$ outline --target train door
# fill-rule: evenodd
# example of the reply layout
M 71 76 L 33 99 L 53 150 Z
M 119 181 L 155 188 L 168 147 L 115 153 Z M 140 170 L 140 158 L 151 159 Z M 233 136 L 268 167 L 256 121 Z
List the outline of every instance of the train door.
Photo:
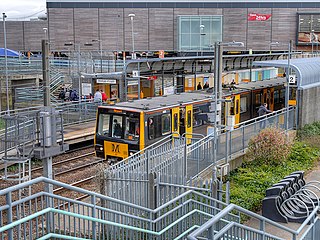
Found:
M 269 103 L 268 108 L 272 111 L 274 111 L 274 89 L 273 87 L 269 89 L 268 88 L 268 93 Z
M 262 97 L 263 100 L 261 104 L 266 103 L 267 103 L 269 107 L 268 96 L 268 90 L 269 89 L 265 88 L 262 90 L 262 94 L 263 98 Z
M 235 120 L 235 124 L 238 124 L 240 121 L 240 94 L 238 94 L 234 96 L 234 110 Z
M 178 137 L 180 130 L 180 118 L 179 114 L 180 112 L 180 108 L 178 107 L 174 107 L 176 108 L 172 108 L 172 132 L 174 137 Z
M 192 134 L 193 130 L 193 106 L 191 105 L 187 105 L 185 108 L 185 133 L 187 140 L 187 144 L 191 143 Z
M 240 94 L 238 94 L 231 97 L 226 97 L 226 100 L 232 100 L 230 101 L 226 101 L 225 104 L 225 122 L 227 126 L 232 126 L 230 125 L 238 124 L 240 121 Z

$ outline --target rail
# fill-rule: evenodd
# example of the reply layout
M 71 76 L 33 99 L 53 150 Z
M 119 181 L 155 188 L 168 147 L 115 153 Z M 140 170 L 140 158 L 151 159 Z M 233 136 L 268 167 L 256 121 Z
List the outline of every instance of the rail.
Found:
M 311 235 L 318 222 L 317 214 L 318 208 L 314 210 L 298 229 L 294 230 L 233 204 L 228 205 L 215 199 L 192 190 L 187 191 L 155 209 L 150 209 L 76 187 L 60 182 L 42 177 L 24 183 L 0 190 L 0 197 L 5 197 L 5 204 L 0 207 L 0 238 L 28 238 L 47 239 L 51 236 L 59 236 L 65 239 L 75 239 L 79 238 L 102 239 L 110 238 L 115 239 L 182 239 L 186 238 L 190 240 L 201 239 L 217 239 L 221 237 L 229 239 L 261 239 L 274 240 L 283 239 L 277 235 L 284 232 L 290 235 L 292 240 L 297 240 L 300 234 L 300 239 L 317 239 Z M 46 192 L 39 192 L 16 200 L 12 199 L 17 191 L 31 187 L 36 189 L 39 184 L 43 186 L 49 184 L 76 192 L 88 195 L 88 201 L 82 202 Z M 256 219 L 260 224 L 256 227 L 249 227 L 242 224 L 243 220 L 249 217 Z M 271 233 L 266 233 L 267 225 L 273 226 L 275 230 Z M 303 233 L 309 223 L 308 231 Z

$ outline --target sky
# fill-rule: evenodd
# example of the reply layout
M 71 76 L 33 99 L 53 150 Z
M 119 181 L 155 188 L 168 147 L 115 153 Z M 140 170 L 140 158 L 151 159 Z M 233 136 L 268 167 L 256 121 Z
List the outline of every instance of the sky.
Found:
M 1 18 L 2 20 L 2 13 L 5 12 L 7 16 L 7 20 L 25 20 L 36 17 L 40 14 L 42 13 L 42 14 L 46 12 L 46 0 L 0 0 L 0 4 Z

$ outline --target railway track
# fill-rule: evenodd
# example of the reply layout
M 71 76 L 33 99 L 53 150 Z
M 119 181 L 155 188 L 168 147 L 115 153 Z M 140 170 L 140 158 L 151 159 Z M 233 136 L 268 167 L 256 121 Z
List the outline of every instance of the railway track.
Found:
M 90 148 L 86 148 L 81 150 L 81 151 L 85 150 L 86 152 L 79 155 L 73 156 L 69 156 L 72 155 L 79 154 L 79 152 L 73 151 L 74 152 L 64 154 L 54 158 L 52 166 L 54 179 L 71 185 L 72 186 L 82 187 L 89 190 L 92 190 L 96 187 L 93 182 L 94 177 L 96 174 L 96 170 L 95 166 L 104 162 L 104 159 L 99 159 L 94 156 L 94 152 Z M 31 173 L 32 179 L 43 175 L 43 166 L 39 166 L 32 168 Z M 69 195 L 67 190 L 63 188 L 54 189 L 54 194 L 61 194 L 66 197 Z M 11 181 L 8 183 L 10 184 L 0 188 L 7 187 L 16 183 Z M 0 180 L 0 185 L 3 185 L 4 180 Z M 76 196 L 79 197 L 85 198 L 85 196 Z

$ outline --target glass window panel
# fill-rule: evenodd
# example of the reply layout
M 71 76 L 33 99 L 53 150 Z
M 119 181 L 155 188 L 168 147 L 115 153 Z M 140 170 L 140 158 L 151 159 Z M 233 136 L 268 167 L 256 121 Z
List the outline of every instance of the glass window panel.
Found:
M 162 135 L 169 134 L 171 131 L 171 114 L 163 114 L 161 117 L 162 134 Z
M 110 115 L 108 114 L 100 114 L 99 117 L 98 130 L 98 134 L 101 135 L 108 136 L 109 134 Z
M 201 26 L 200 22 L 200 19 L 191 19 L 191 33 L 195 33 L 200 34 L 200 24 Z
M 190 21 L 183 20 L 181 23 L 181 34 L 188 33 L 190 33 Z
M 112 137 L 119 138 L 123 138 L 122 121 L 122 116 L 115 116 L 114 114 L 113 118 L 112 135 Z

